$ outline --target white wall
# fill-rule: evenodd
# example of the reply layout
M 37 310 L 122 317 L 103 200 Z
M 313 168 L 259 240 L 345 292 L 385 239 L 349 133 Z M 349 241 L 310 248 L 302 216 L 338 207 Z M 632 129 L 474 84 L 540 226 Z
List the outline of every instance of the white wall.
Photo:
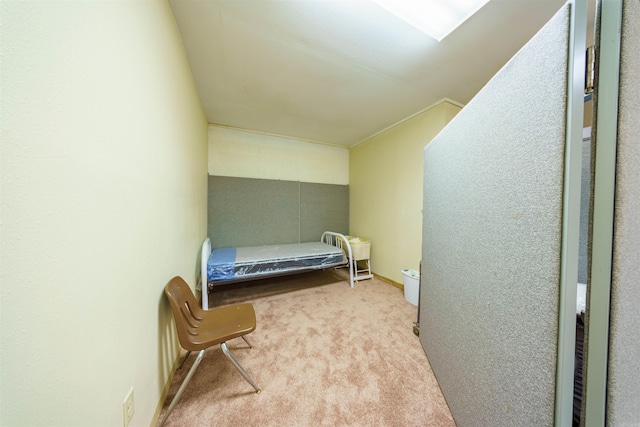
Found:
M 0 425 L 119 426 L 123 423 L 122 402 L 131 386 L 135 388 L 135 413 L 130 426 L 149 426 L 178 351 L 171 315 L 162 290 L 172 276 L 181 275 L 193 285 L 195 281 L 199 246 L 206 233 L 207 125 L 168 1 L 95 1 L 2 1 L 1 51 L 2 66 L 1 179 L 1 270 Z
M 254 132 L 213 125 L 209 125 L 209 161 L 208 170 L 210 175 L 296 181 L 344 185 L 349 184 L 349 150 L 345 148 Z

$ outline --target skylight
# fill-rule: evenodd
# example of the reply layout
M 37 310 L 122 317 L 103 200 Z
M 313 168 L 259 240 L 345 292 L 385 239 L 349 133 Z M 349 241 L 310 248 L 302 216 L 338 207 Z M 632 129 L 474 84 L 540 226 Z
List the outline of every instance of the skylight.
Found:
M 375 3 L 436 40 L 440 41 L 453 31 L 486 4 L 489 0 L 371 0 Z

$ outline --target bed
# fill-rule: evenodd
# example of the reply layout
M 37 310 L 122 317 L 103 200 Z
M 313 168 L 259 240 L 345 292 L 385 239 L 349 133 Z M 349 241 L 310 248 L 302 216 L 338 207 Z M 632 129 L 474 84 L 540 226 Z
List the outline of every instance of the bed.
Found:
M 320 241 L 288 244 L 244 247 L 218 248 L 212 251 L 210 239 L 205 239 L 202 247 L 201 272 L 202 308 L 208 310 L 208 292 L 217 285 L 222 285 L 270 277 L 338 267 L 348 267 L 350 274 L 350 286 L 354 288 L 354 265 L 349 260 L 353 259 L 350 245 L 348 239 L 340 233 L 325 231 L 321 237 Z

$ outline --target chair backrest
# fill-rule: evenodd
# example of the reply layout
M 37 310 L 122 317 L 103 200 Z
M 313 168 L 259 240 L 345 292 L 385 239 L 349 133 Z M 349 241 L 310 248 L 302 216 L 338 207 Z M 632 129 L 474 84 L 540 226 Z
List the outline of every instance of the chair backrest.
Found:
M 176 276 L 165 286 L 165 293 L 169 300 L 171 305 L 181 346 L 187 350 L 201 350 L 204 346 L 197 340 L 193 340 L 199 335 L 198 328 L 204 318 L 204 313 L 186 282 L 181 277 Z

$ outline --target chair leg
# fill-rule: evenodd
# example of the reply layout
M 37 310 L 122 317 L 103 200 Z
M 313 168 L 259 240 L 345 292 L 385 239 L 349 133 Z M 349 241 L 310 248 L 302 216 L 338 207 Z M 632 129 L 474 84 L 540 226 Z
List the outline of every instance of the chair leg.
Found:
M 253 346 L 252 345 L 246 337 L 244 334 L 242 337 L 243 339 L 252 350 L 253 348 Z
M 176 394 L 171 402 L 167 411 L 162 420 L 159 424 L 159 427 L 163 425 L 168 417 L 171 413 L 178 401 L 182 395 L 187 385 L 191 379 L 202 359 L 206 349 L 202 349 L 198 354 L 193 364 L 184 380 L 180 386 Z
M 256 391 L 256 393 L 260 393 L 261 391 L 249 375 L 235 358 L 229 350 L 226 344 L 226 342 L 222 342 L 220 345 L 223 352 L 231 361 L 239 372 L 240 372 L 247 382 L 248 382 L 253 386 Z

